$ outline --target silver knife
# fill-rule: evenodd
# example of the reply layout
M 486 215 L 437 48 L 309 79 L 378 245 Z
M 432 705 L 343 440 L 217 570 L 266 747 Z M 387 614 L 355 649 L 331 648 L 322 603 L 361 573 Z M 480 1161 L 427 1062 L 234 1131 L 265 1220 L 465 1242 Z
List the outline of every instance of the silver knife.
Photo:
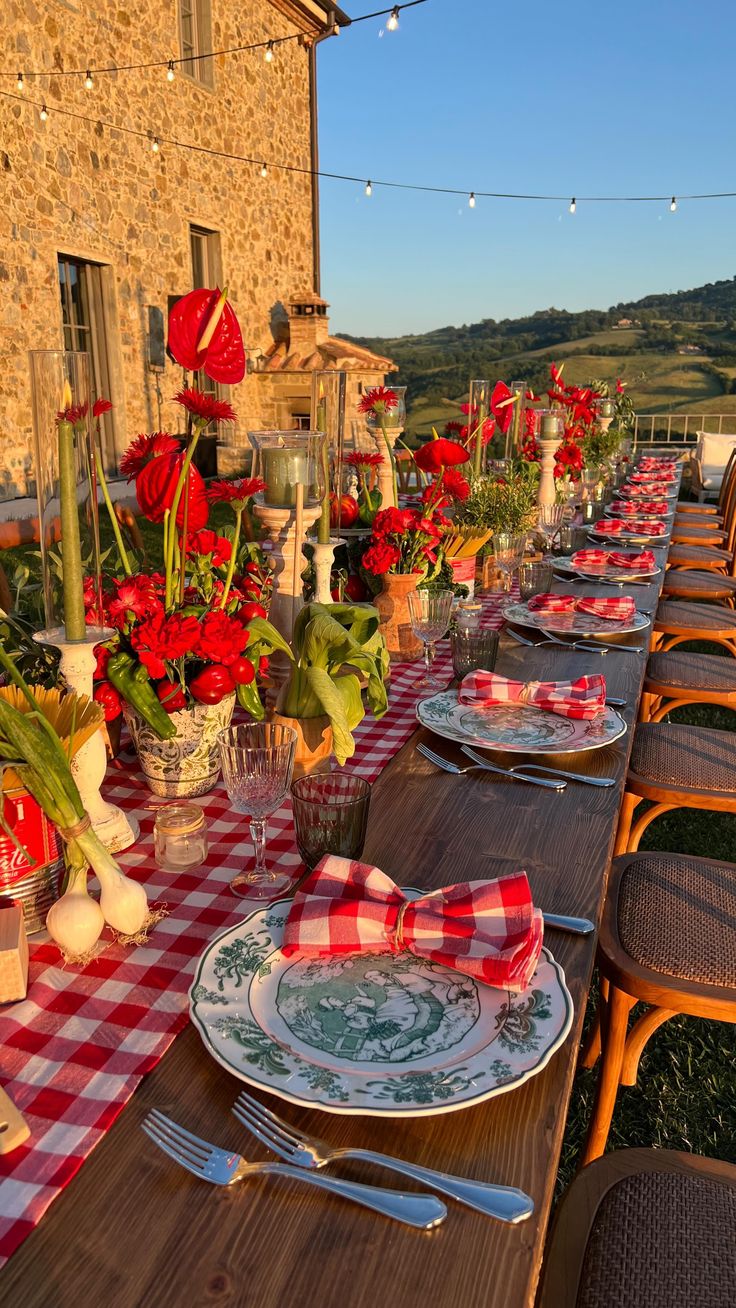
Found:
M 544 925 L 571 933 L 586 936 L 594 932 L 595 928 L 594 923 L 587 919 L 554 914 L 543 912 Z

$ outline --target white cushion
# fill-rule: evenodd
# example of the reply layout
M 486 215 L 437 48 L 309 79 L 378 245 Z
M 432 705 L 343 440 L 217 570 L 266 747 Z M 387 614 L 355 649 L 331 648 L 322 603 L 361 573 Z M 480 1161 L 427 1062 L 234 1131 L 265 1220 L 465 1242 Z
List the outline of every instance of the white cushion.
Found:
M 705 480 L 708 475 L 721 477 L 730 457 L 732 451 L 736 444 L 736 434 L 717 433 L 710 433 L 699 430 L 696 434 L 698 439 L 696 454 L 702 468 L 703 485 L 710 484 Z

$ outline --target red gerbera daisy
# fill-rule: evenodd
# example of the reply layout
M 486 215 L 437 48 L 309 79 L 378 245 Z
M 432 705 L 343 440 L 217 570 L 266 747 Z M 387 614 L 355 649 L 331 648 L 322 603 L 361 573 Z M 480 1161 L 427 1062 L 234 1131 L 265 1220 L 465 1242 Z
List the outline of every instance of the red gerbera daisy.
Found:
M 130 481 L 139 475 L 145 465 L 154 457 L 177 453 L 179 449 L 179 444 L 170 434 L 163 432 L 149 434 L 139 434 L 131 443 L 120 461 L 119 470 Z
M 215 480 L 210 483 L 207 492 L 208 499 L 212 503 L 218 502 L 236 504 L 242 507 L 256 494 L 266 489 L 266 482 L 259 477 L 241 479 L 237 481 Z
M 57 421 L 66 421 L 75 425 L 83 421 L 86 417 L 88 410 L 88 404 L 85 402 L 79 405 L 69 406 L 61 411 L 57 412 Z
M 230 404 L 203 393 L 193 388 L 185 388 L 174 397 L 175 402 L 181 404 L 194 419 L 206 424 L 212 421 L 232 422 L 236 420 L 236 413 Z
M 384 414 L 393 409 L 398 407 L 398 397 L 394 391 L 383 386 L 378 386 L 371 389 L 364 394 L 358 404 L 358 412 L 366 414 Z
M 384 463 L 383 456 L 377 452 L 353 451 L 345 460 L 345 464 L 355 467 L 377 467 Z
M 111 401 L 103 397 L 99 397 L 94 401 L 92 411 L 93 417 L 97 418 L 101 416 L 112 409 L 113 405 Z

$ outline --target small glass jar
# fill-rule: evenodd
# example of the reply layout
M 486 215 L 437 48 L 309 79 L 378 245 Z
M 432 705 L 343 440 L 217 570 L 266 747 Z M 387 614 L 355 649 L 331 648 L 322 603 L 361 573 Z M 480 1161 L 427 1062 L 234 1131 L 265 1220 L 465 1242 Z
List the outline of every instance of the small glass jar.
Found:
M 455 623 L 458 630 L 475 631 L 480 629 L 482 614 L 482 604 L 470 600 L 459 600 L 455 608 Z
M 206 817 L 200 806 L 192 803 L 180 803 L 163 806 L 157 813 L 154 828 L 155 859 L 158 866 L 169 871 L 182 871 L 202 866 L 206 858 L 208 849 Z

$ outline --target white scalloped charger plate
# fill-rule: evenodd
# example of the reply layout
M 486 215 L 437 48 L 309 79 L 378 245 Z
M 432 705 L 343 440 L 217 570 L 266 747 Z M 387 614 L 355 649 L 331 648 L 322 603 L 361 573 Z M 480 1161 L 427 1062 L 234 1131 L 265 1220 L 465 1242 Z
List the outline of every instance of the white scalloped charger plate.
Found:
M 652 579 L 660 574 L 661 568 L 657 567 L 649 571 L 626 571 L 607 563 L 596 569 L 591 566 L 584 568 L 573 565 L 570 558 L 559 558 L 554 560 L 554 571 L 567 575 L 577 575 L 594 581 L 602 579 L 608 579 L 618 581 Z
M 604 713 L 589 721 L 567 718 L 539 708 L 510 703 L 495 705 L 464 705 L 459 703 L 457 689 L 438 694 L 417 704 L 417 717 L 421 724 L 439 735 L 458 743 L 502 752 L 547 754 L 574 753 L 607 746 L 626 733 L 626 723 L 613 708 L 607 707 Z
M 279 949 L 291 900 L 264 906 L 211 942 L 201 956 L 189 995 L 191 1017 L 209 1053 L 232 1074 L 249 1085 L 269 1091 L 290 1102 L 335 1113 L 392 1117 L 433 1115 L 457 1110 L 512 1090 L 541 1071 L 569 1033 L 574 1010 L 562 969 L 544 948 L 530 986 L 521 995 L 483 985 L 458 972 L 407 953 L 356 954 L 323 959 L 285 958 Z
M 639 631 L 650 625 L 650 619 L 644 614 L 637 611 L 632 619 L 625 621 L 603 619 L 594 615 L 576 611 L 564 613 L 543 613 L 530 611 L 526 602 L 513 602 L 504 606 L 503 615 L 508 622 L 558 634 L 588 637 L 607 637 Z

